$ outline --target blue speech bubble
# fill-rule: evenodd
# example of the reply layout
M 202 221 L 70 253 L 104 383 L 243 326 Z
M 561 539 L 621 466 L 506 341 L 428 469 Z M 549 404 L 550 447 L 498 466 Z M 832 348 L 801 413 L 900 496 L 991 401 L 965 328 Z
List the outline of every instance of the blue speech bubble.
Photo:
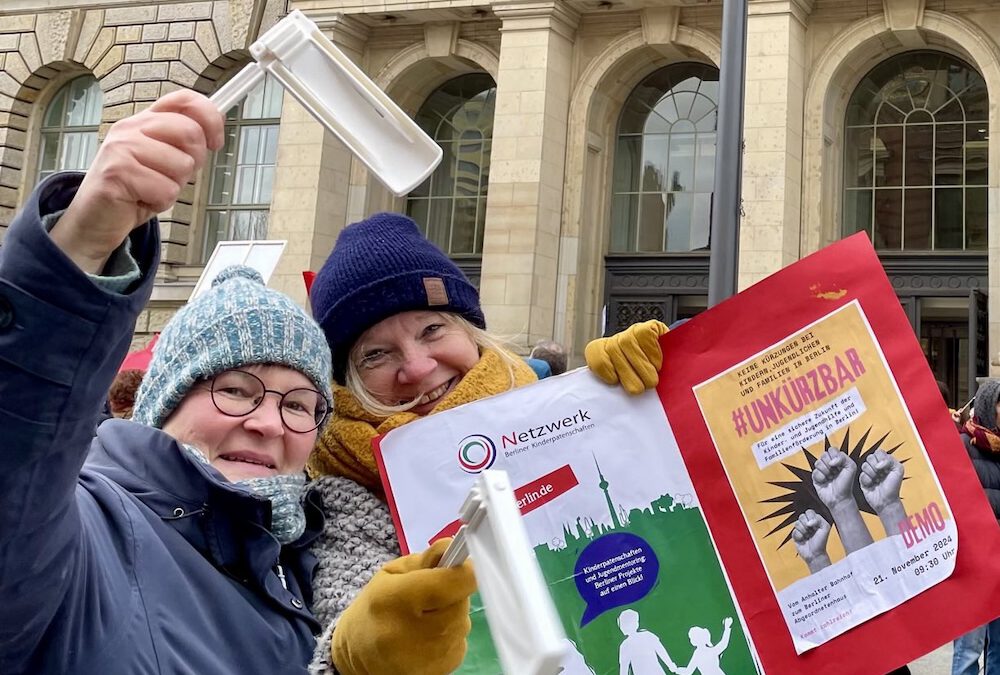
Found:
M 575 580 L 578 591 L 586 604 L 580 627 L 584 626 L 605 611 L 638 601 L 649 593 L 656 581 L 660 564 L 651 546 L 642 538 L 632 533 L 612 533 L 600 537 L 592 542 L 583 550 L 575 565 Z

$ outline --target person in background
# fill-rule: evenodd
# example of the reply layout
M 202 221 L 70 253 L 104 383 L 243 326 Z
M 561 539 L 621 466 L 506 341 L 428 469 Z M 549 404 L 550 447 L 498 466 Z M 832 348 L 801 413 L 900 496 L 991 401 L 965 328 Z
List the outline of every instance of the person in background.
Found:
M 209 153 L 223 145 L 223 117 L 208 98 L 178 90 L 110 128 L 88 172 L 55 174 L 37 187 L 8 230 L 0 256 L 0 310 L 5 314 L 0 343 L 0 673 L 7 675 L 79 673 L 125 674 L 190 672 L 205 675 L 304 673 L 321 627 L 309 609 L 315 560 L 307 547 L 322 528 L 322 514 L 314 498 L 304 493 L 304 465 L 329 414 L 331 368 L 328 344 L 316 323 L 287 296 L 265 288 L 259 274 L 244 266 L 224 269 L 209 292 L 182 308 L 166 326 L 134 405 L 134 421 L 108 419 L 94 434 L 93 423 L 132 338 L 135 320 L 151 296 L 161 248 L 156 213 L 168 209 Z M 352 636 L 342 674 L 401 672 L 392 656 L 404 647 L 412 654 L 464 652 L 468 599 L 476 584 L 469 565 L 437 570 L 434 551 L 393 561 L 364 588 L 339 625 Z
M 120 419 L 131 419 L 136 395 L 144 376 L 144 371 L 137 369 L 128 369 L 117 372 L 110 388 L 108 398 L 110 410 L 113 416 Z
M 343 625 L 356 611 L 348 605 L 355 593 L 382 564 L 400 554 L 372 447 L 374 437 L 421 418 L 534 382 L 537 378 L 527 364 L 487 330 L 477 290 L 448 256 L 423 236 L 413 221 L 399 214 L 380 213 L 344 229 L 314 282 L 309 296 L 313 314 L 325 333 L 333 354 L 334 414 L 309 459 L 307 470 L 327 506 L 327 526 L 314 548 L 319 560 L 316 579 L 314 610 L 328 628 L 319 641 L 312 670 L 318 673 L 334 673 L 330 659 L 342 673 L 350 646 L 362 624 Z M 662 358 L 657 338 L 667 329 L 661 322 L 645 322 L 615 336 L 594 341 L 587 348 L 587 363 L 608 384 L 619 382 L 631 394 L 655 387 Z M 410 663 L 424 658 L 427 673 L 449 673 L 460 664 L 431 651 L 409 655 Z M 398 672 L 414 673 L 404 659 Z
M 995 515 L 1000 523 L 1000 429 L 997 424 L 1000 411 L 1000 380 L 991 378 L 981 382 L 971 408 L 973 415 L 962 424 L 961 437 Z M 952 675 L 973 675 L 979 673 L 979 659 L 984 656 L 984 670 L 988 674 L 1000 673 L 1000 617 L 986 625 L 969 632 L 954 641 L 953 652 Z
M 551 375 L 559 375 L 566 372 L 568 360 L 565 347 L 559 343 L 551 340 L 541 340 L 535 345 L 530 354 L 530 358 L 540 360 L 546 362 L 549 366 L 551 371 Z

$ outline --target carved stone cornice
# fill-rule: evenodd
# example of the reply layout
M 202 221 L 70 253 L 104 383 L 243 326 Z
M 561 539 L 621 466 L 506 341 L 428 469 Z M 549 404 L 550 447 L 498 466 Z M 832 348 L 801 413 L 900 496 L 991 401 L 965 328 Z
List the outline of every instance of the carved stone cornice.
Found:
M 580 14 L 562 0 L 539 1 L 535 0 L 507 0 L 491 4 L 492 12 L 502 21 L 501 32 L 550 30 L 569 40 L 573 39 L 580 20 Z

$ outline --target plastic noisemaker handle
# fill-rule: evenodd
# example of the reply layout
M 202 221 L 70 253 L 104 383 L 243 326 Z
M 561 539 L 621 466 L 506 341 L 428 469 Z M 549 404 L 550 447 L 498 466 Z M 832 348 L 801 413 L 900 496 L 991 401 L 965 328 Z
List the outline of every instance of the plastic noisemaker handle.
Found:
M 254 60 L 210 97 L 222 113 L 240 102 L 267 74 L 271 75 L 321 123 L 341 140 L 395 196 L 404 196 L 428 178 L 442 158 L 442 149 L 355 64 L 321 33 L 317 26 L 300 11 L 295 9 L 249 46 Z

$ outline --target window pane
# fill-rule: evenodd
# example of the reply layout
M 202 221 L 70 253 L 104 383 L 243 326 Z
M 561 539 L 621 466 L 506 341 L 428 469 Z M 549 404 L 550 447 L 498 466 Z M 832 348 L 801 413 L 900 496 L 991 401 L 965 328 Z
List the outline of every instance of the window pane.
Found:
M 872 187 L 874 163 L 873 165 L 872 138 L 873 133 L 871 128 L 847 128 L 845 136 L 845 187 Z
M 420 227 L 421 231 L 426 232 L 426 227 L 429 201 L 424 199 L 415 199 L 411 198 L 407 200 L 406 209 L 406 215 L 415 221 Z
M 246 205 L 255 203 L 253 196 L 253 189 L 256 178 L 257 167 L 253 165 L 238 167 L 236 171 L 235 188 L 235 193 L 231 203 L 236 204 Z
M 640 207 L 638 229 L 638 252 L 662 252 L 667 201 L 668 195 L 661 193 L 647 193 L 640 196 Z
M 692 247 L 691 242 L 691 229 L 694 195 L 687 193 L 666 194 L 666 243 L 665 250 L 671 252 L 690 251 Z
M 984 122 L 968 124 L 966 130 L 965 157 L 965 182 L 969 185 L 986 185 L 988 180 L 987 174 L 988 162 L 988 143 L 987 136 L 988 130 Z
M 626 252 L 635 250 L 635 228 L 638 218 L 638 210 L 639 196 L 635 194 L 617 194 L 612 197 L 611 232 L 611 239 L 609 247 L 611 252 Z
M 713 195 L 709 194 L 697 194 L 693 196 L 693 205 L 691 219 L 690 250 L 708 250 L 710 242 L 710 230 Z
M 267 231 L 267 212 L 262 210 L 232 211 L 230 220 L 231 228 L 228 238 L 234 240 L 255 240 L 266 239 Z
M 671 134 L 670 149 L 669 175 L 667 187 L 670 191 L 689 190 L 694 189 L 694 147 L 696 138 L 695 134 Z
M 669 181 L 667 172 L 668 160 L 668 148 L 669 136 L 661 134 L 642 136 L 643 148 L 642 154 L 643 160 L 642 191 L 661 191 L 666 190 Z
M 864 231 L 871 234 L 872 218 L 872 210 L 873 190 L 848 190 L 845 194 L 845 201 L 843 218 L 845 236 L 858 232 Z
M 217 166 L 213 168 L 209 198 L 209 205 L 225 205 L 230 203 L 230 198 L 232 191 L 232 185 L 233 171 L 227 166 Z
M 874 222 L 873 243 L 878 250 L 899 250 L 901 246 L 902 200 L 902 191 L 898 189 L 882 189 L 875 191 L 874 204 Z
M 643 136 L 622 136 L 618 138 L 614 166 L 613 191 L 617 193 L 622 192 L 634 192 L 639 190 L 639 169 L 642 158 L 642 150 Z M 665 143 L 664 145 L 664 164 L 665 162 Z
M 261 127 L 255 126 L 241 128 L 238 158 L 238 163 L 243 164 L 256 163 L 258 159 Z
M 714 180 L 716 145 L 716 136 L 714 132 L 709 134 L 698 134 L 697 139 L 697 152 L 694 189 L 698 192 L 711 192 L 714 188 Z
M 452 222 L 453 200 L 447 197 L 439 198 L 430 199 L 426 236 L 445 251 L 449 250 L 451 222 Z
M 932 184 L 931 174 L 933 163 L 933 126 L 926 124 L 907 124 L 905 128 L 905 186 L 928 186 Z
M 904 248 L 912 250 L 929 250 L 931 246 L 931 235 L 933 210 L 933 191 L 929 189 L 909 189 L 904 191 Z
M 939 250 L 944 249 L 953 249 L 960 250 L 964 247 L 963 224 L 963 190 L 959 188 L 947 188 L 937 190 L 934 197 L 935 203 L 935 239 L 934 248 Z
M 450 248 L 452 254 L 470 254 L 475 252 L 476 212 L 477 199 L 456 199 L 452 228 L 452 237 Z
M 40 170 L 43 176 L 58 170 L 59 146 L 59 141 L 60 135 L 57 133 L 42 133 L 41 138 L 40 161 Z
M 940 124 L 935 128 L 935 173 L 934 180 L 936 185 L 960 185 L 963 180 L 963 150 L 965 131 L 964 125 L 948 124 Z
M 987 188 L 983 187 L 966 188 L 965 212 L 966 234 L 966 249 L 971 250 L 985 251 L 987 247 Z
M 45 116 L 43 126 L 48 127 L 59 127 L 64 126 L 63 121 L 63 117 L 69 90 L 68 86 L 64 86 L 55 96 L 50 103 Z
M 208 211 L 206 215 L 206 232 L 205 245 L 203 253 L 203 260 L 208 261 L 218 242 L 227 239 L 228 215 L 228 211 Z
M 877 187 L 902 185 L 903 163 L 903 127 L 899 126 L 877 127 L 874 153 L 875 169 L 875 183 Z

